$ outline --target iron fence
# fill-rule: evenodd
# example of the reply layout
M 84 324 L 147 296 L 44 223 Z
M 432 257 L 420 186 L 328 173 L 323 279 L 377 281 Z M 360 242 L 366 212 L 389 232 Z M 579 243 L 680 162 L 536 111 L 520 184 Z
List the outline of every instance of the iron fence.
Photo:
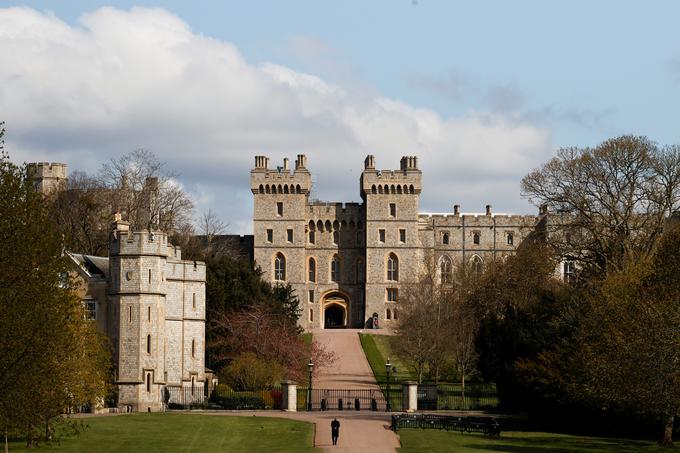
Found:
M 501 431 L 501 426 L 497 419 L 490 417 L 470 417 L 450 416 L 430 414 L 398 414 L 392 416 L 392 420 L 391 429 L 395 431 L 404 428 L 439 429 L 452 430 L 462 432 L 471 432 L 482 433 L 488 435 L 499 436 Z
M 387 393 L 386 389 L 374 388 L 376 389 L 319 389 L 313 388 L 310 392 L 309 388 L 299 387 L 297 390 L 297 410 L 302 411 L 351 410 L 388 411 L 388 406 L 386 397 Z M 390 405 L 389 410 L 398 411 L 402 409 L 402 392 L 400 386 L 393 386 L 390 390 Z
M 464 388 L 459 382 L 455 384 L 438 384 L 436 387 L 436 407 L 433 409 L 442 410 L 485 410 L 497 408 L 499 402 L 495 384 L 491 383 L 478 383 L 466 384 Z
M 166 387 L 165 394 L 166 402 L 169 409 L 184 409 L 205 408 L 235 410 L 258 410 L 281 409 L 283 396 L 281 387 L 248 391 L 235 391 L 226 385 L 218 385 L 209 389 L 185 387 Z

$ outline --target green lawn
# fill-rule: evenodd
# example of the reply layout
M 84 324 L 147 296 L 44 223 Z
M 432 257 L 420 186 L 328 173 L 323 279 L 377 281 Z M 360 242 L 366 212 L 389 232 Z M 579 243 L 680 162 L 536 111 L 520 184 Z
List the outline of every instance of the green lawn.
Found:
M 385 364 L 389 356 L 390 361 L 397 369 L 396 381 L 400 382 L 412 380 L 417 380 L 417 374 L 408 366 L 391 350 L 390 343 L 391 336 L 385 335 L 359 334 L 362 347 L 371 367 L 375 377 L 378 382 L 386 382 L 386 373 Z M 392 375 L 392 381 L 396 378 Z
M 243 452 L 315 452 L 320 450 L 313 448 L 313 425 L 305 422 L 265 417 L 242 417 L 198 414 L 155 414 L 135 414 L 88 418 L 83 420 L 89 427 L 78 436 L 61 439 L 60 445 L 42 446 L 38 450 L 51 450 L 61 452 L 95 452 L 99 453 L 120 452 L 186 452 L 191 451 L 202 452 L 206 451 Z M 17 441 L 10 444 L 10 451 L 26 451 L 24 442 Z
M 399 432 L 402 447 L 398 451 L 402 453 L 459 452 L 485 452 L 489 451 L 547 453 L 586 452 L 590 453 L 605 452 L 631 453 L 636 452 L 666 452 L 670 449 L 659 447 L 655 442 L 635 440 L 577 436 L 535 432 L 504 432 L 500 438 L 493 438 L 477 434 L 465 434 L 434 430 L 404 429 Z M 669 451 L 679 451 L 674 448 Z

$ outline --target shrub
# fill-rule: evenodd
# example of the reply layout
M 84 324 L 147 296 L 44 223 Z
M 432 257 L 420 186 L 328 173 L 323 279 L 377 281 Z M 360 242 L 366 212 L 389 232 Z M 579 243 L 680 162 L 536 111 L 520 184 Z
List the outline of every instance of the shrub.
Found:
M 220 372 L 220 381 L 225 382 L 237 391 L 252 390 L 256 390 L 270 388 L 275 384 L 281 381 L 285 371 L 283 366 L 279 363 L 274 361 L 269 361 L 259 358 L 254 353 L 248 352 L 240 355 L 236 358 L 226 367 Z

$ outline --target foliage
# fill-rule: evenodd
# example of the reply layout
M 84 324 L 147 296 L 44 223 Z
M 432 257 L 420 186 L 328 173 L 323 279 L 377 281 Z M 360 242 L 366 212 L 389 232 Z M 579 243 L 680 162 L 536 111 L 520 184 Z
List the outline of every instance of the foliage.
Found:
M 40 429 L 48 439 L 53 435 L 52 421 L 66 410 L 74 410 L 80 405 L 98 402 L 105 395 L 108 376 L 109 357 L 103 340 L 92 323 L 84 321 L 81 302 L 74 293 L 76 282 L 69 279 L 70 262 L 63 252 L 62 238 L 51 222 L 48 203 L 33 187 L 24 167 L 20 168 L 11 163 L 4 152 L 0 158 L 0 331 L 5 332 L 0 339 L 0 423 L 5 430 L 18 430 L 25 434 L 31 446 Z
M 269 361 L 259 358 L 254 352 L 244 352 L 229 363 L 229 365 L 222 369 L 219 375 L 220 381 L 226 383 L 237 391 L 250 390 L 267 389 L 281 382 L 285 373 L 285 369 L 277 360 Z
M 215 397 L 214 401 L 225 410 L 262 410 L 267 408 L 264 400 L 262 397 L 254 395 L 233 394 L 233 395 Z
M 385 335 L 376 335 L 365 333 L 359 334 L 363 351 L 372 369 L 375 378 L 378 383 L 386 383 L 386 371 L 385 364 L 388 358 L 393 365 L 391 376 L 392 380 L 398 382 L 417 380 L 417 375 L 394 350 L 391 346 L 391 341 L 393 337 Z
M 583 275 L 601 276 L 611 271 L 620 271 L 650 255 L 663 228 L 665 220 L 678 205 L 680 198 L 680 146 L 659 147 L 645 137 L 622 136 L 607 140 L 594 148 L 562 148 L 552 160 L 525 176 L 521 183 L 523 195 L 539 205 L 548 207 L 557 215 L 545 223 L 548 240 L 559 256 L 577 261 Z

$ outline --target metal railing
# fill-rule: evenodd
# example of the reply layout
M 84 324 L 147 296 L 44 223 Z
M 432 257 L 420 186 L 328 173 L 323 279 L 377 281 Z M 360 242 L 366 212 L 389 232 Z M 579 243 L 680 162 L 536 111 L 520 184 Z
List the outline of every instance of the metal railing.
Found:
M 180 387 L 166 387 L 165 394 L 166 401 L 169 409 L 184 409 L 205 408 L 235 410 L 258 410 L 281 409 L 283 396 L 281 387 L 248 391 L 236 391 L 224 385 L 219 385 L 206 391 L 202 388 Z
M 470 417 L 452 416 L 429 414 L 397 414 L 392 416 L 391 429 L 395 431 L 404 428 L 435 429 L 464 432 L 469 433 L 481 433 L 494 436 L 499 436 L 501 432 L 501 426 L 497 419 L 490 417 Z
M 315 411 L 338 410 L 352 410 L 387 411 L 386 389 L 319 389 L 313 388 L 310 393 L 310 389 L 303 387 L 298 387 L 297 392 L 297 409 L 300 411 L 310 410 Z M 390 401 L 392 404 L 391 410 L 397 411 L 401 410 L 402 404 L 402 389 L 394 385 L 390 392 Z

